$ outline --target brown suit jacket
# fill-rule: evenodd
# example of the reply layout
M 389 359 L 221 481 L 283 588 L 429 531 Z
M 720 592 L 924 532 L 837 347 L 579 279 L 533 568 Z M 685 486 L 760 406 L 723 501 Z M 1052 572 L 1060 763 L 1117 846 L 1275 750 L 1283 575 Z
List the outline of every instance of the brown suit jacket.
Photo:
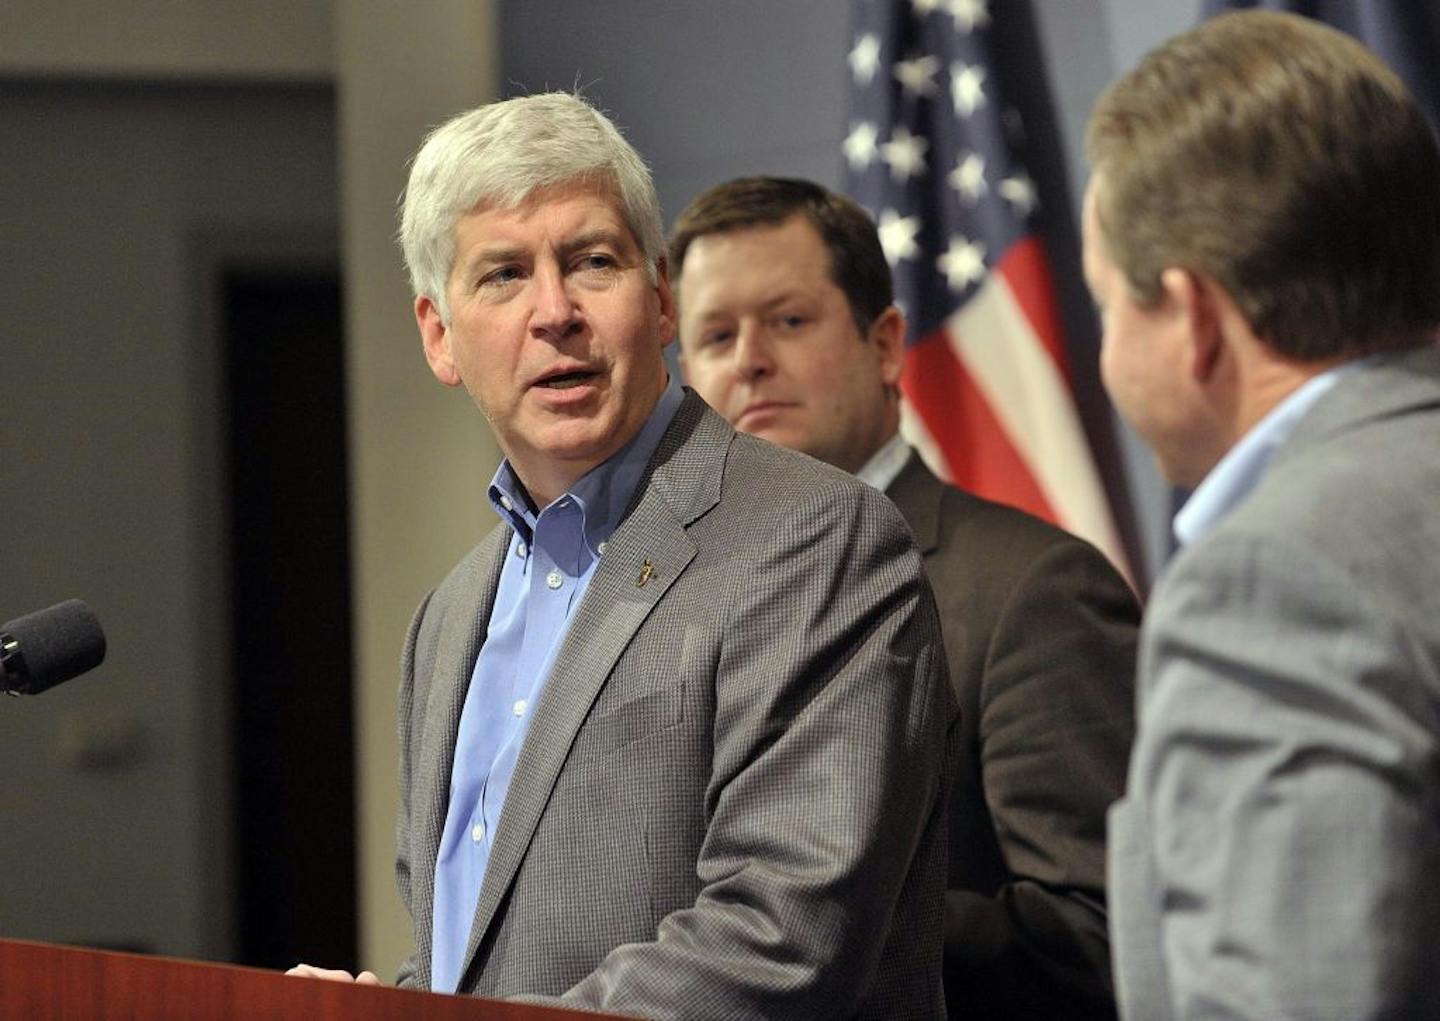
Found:
M 946 995 L 952 1018 L 1102 1018 L 1115 1016 L 1105 909 L 1105 811 L 1122 794 L 1133 730 L 1133 687 L 1139 608 L 1128 585 L 1096 549 L 1076 537 L 1015 509 L 986 501 L 942 483 L 914 455 L 887 491 L 911 527 L 939 606 L 952 686 L 961 708 L 959 765 L 952 784 L 945 957 Z

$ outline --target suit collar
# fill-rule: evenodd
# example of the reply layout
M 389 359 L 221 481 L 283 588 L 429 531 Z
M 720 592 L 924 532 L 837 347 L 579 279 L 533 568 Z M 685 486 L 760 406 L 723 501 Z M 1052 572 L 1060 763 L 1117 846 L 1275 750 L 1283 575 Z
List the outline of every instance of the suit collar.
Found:
M 1278 451 L 1290 440 L 1303 420 L 1322 399 L 1346 378 L 1364 367 L 1366 361 L 1356 360 L 1337 364 L 1313 375 L 1275 404 L 1240 438 L 1208 472 L 1175 516 L 1172 525 L 1174 536 L 1182 546 L 1190 546 L 1213 529 L 1240 504 L 1244 502 L 1260 482 Z
M 1366 365 L 1343 379 L 1313 407 L 1297 426 L 1287 444 L 1276 456 L 1277 462 L 1315 443 L 1323 442 L 1335 434 L 1368 422 L 1440 404 L 1440 344 L 1431 344 L 1410 350 L 1373 356 Z
M 925 465 L 920 457 L 913 450 L 905 465 L 885 492 L 901 512 L 914 537 L 917 547 L 922 554 L 927 554 L 939 547 L 943 497 L 947 487 Z
M 735 431 L 690 391 L 658 446 L 626 516 L 611 537 L 555 659 L 516 765 L 482 886 L 467 950 L 462 988 L 467 988 L 480 946 L 493 926 L 536 830 L 576 736 L 613 667 L 643 622 L 696 554 L 685 528 L 719 503 L 724 457 Z M 466 661 L 447 665 L 463 674 L 474 660 L 473 652 Z M 435 801 L 437 824 L 442 826 L 447 805 Z M 454 751 L 454 727 L 446 727 L 451 757 Z M 493 604 L 495 584 L 489 584 L 489 602 Z M 456 686 L 464 698 L 464 678 Z
M 1200 484 L 1174 520 L 1173 531 L 1183 546 L 1192 545 L 1217 527 L 1263 483 L 1263 479 L 1290 459 L 1363 424 L 1440 403 L 1440 347 L 1429 346 L 1408 351 L 1371 356 L 1343 363 L 1317 375 L 1278 404 L 1227 453 Z

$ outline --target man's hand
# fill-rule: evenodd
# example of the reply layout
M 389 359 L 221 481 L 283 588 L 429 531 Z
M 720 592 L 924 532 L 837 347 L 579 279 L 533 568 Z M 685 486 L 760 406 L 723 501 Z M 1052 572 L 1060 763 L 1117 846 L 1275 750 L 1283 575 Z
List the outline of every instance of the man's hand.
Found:
M 351 982 L 368 985 L 381 985 L 382 983 L 375 974 L 369 971 L 363 971 L 357 976 L 353 976 L 348 971 L 323 969 L 305 964 L 300 964 L 287 970 L 286 974 L 291 976 L 324 979 L 330 981 Z

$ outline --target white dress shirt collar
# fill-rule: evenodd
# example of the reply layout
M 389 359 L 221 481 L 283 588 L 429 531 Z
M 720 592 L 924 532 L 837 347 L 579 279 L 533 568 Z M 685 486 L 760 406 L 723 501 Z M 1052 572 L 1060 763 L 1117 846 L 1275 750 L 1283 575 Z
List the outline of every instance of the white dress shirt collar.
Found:
M 898 431 L 894 436 L 873 455 L 856 473 L 858 478 L 882 492 L 892 483 L 907 462 L 911 454 L 911 449 Z

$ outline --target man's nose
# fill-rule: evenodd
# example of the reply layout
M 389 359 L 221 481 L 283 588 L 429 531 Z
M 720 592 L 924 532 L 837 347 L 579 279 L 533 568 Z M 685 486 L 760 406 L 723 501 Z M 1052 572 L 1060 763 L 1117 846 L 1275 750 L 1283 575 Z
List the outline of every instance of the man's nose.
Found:
M 573 300 L 566 277 L 557 267 L 538 267 L 531 282 L 534 289 L 534 306 L 530 324 L 533 335 L 552 339 L 560 339 L 579 330 L 581 323 L 580 311 Z
M 748 323 L 740 326 L 737 333 L 734 353 L 736 373 L 744 379 L 753 381 L 774 372 L 774 364 L 770 341 L 762 324 Z

